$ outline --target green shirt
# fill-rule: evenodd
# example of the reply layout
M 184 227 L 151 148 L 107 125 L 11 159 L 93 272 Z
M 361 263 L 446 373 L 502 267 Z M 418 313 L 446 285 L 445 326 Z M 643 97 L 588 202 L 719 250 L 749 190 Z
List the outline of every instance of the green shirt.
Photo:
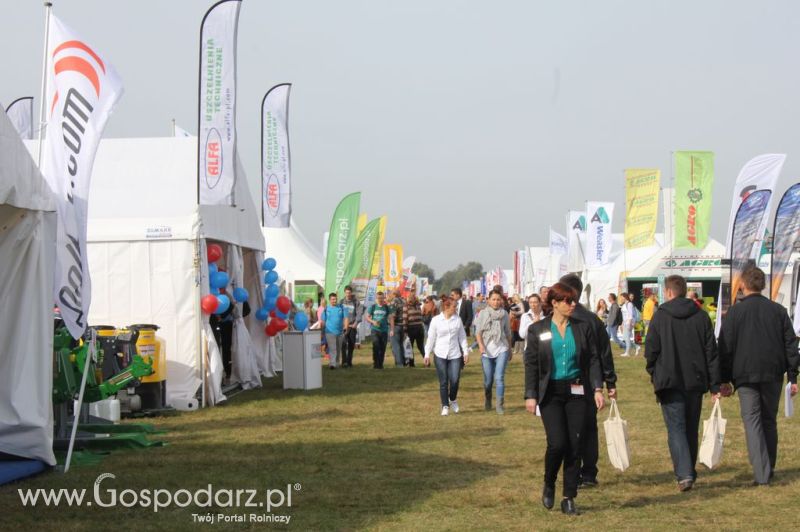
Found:
M 390 310 L 388 305 L 379 305 L 375 304 L 369 309 L 368 314 L 373 321 L 377 322 L 377 326 L 373 324 L 371 329 L 380 332 L 388 332 L 389 326 L 388 319 Z
M 551 373 L 551 380 L 561 380 L 576 379 L 580 377 L 580 370 L 577 364 L 576 349 L 575 341 L 571 326 L 568 321 L 566 328 L 564 337 L 561 337 L 555 322 L 551 322 L 552 344 L 553 357 L 552 362 L 553 371 Z

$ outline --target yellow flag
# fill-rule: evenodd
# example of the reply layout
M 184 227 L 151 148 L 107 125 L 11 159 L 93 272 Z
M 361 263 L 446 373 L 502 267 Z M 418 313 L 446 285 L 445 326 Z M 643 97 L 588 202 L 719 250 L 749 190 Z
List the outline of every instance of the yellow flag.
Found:
M 367 223 L 367 214 L 365 213 L 361 213 L 358 218 L 357 223 L 357 230 L 356 234 L 359 235 L 365 227 Z
M 624 171 L 626 186 L 626 208 L 625 231 L 624 236 L 626 250 L 654 245 L 654 238 L 658 213 L 660 181 L 660 169 L 627 169 Z
M 387 288 L 396 288 L 399 284 L 402 278 L 403 249 L 401 245 L 395 244 L 387 244 L 383 246 L 384 262 L 384 283 Z
M 382 216 L 380 220 L 380 225 L 378 241 L 375 256 L 372 265 L 371 277 L 376 277 L 380 275 L 381 263 L 387 220 L 387 216 Z

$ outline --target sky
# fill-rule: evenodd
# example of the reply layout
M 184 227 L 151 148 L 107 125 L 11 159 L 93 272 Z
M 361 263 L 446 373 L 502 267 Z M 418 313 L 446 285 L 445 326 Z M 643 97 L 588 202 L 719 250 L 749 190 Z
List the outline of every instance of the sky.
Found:
M 276 83 L 291 82 L 290 123 L 294 222 L 319 249 L 336 203 L 349 192 L 362 191 L 362 213 L 388 216 L 387 241 L 404 244 L 406 252 L 441 273 L 474 259 L 487 268 L 512 266 L 513 251 L 525 245 L 547 245 L 549 226 L 564 233 L 566 210 L 581 208 L 586 200 L 615 201 L 614 231 L 623 231 L 624 195 L 623 168 L 661 168 L 663 186 L 671 185 L 671 151 L 686 149 L 716 152 L 712 237 L 724 241 L 736 174 L 749 159 L 765 152 L 788 154 L 776 195 L 800 179 L 799 98 L 800 3 L 791 1 L 681 0 L 666 2 L 588 0 L 584 1 L 362 0 L 244 0 L 240 15 L 238 49 L 237 124 L 239 147 L 255 198 L 259 194 L 260 104 L 265 92 Z M 119 72 L 126 90 L 105 130 L 106 137 L 170 136 L 172 120 L 194 134 L 197 129 L 198 44 L 200 20 L 213 1 L 185 0 L 54 0 L 54 13 L 96 48 Z M 40 95 L 44 10 L 40 0 L 0 0 L 1 102 L 6 105 L 19 96 Z

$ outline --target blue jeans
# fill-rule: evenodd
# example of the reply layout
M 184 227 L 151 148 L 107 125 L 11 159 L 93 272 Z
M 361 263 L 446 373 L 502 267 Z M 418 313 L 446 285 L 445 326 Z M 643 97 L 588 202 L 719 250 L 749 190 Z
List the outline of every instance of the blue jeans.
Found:
M 394 333 L 390 338 L 391 347 L 395 362 L 395 367 L 403 367 L 405 364 L 405 355 L 403 346 L 405 337 L 403 327 L 395 325 L 394 329 Z
M 633 324 L 627 322 L 623 322 L 623 338 L 625 346 L 625 352 L 628 353 L 631 348 L 634 344 L 632 337 L 633 329 Z
M 618 336 L 617 331 L 617 327 L 610 325 L 606 327 L 609 338 L 619 346 L 619 347 L 624 348 L 625 346 Z
M 442 406 L 449 406 L 449 402 L 456 401 L 457 396 L 462 365 L 462 358 L 452 359 L 444 359 L 434 355 L 435 365 L 440 386 L 440 397 Z
M 495 358 L 491 358 L 487 356 L 481 357 L 484 376 L 484 388 L 487 393 L 491 393 L 492 384 L 496 382 L 496 396 L 498 400 L 504 398 L 504 375 L 510 352 L 506 351 L 501 353 Z
M 698 434 L 702 405 L 703 394 L 699 392 L 685 392 L 681 390 L 668 389 L 658 393 L 661 408 L 668 434 L 668 444 L 675 474 L 677 481 L 688 480 L 695 480 L 698 475 L 695 468 L 698 452 Z

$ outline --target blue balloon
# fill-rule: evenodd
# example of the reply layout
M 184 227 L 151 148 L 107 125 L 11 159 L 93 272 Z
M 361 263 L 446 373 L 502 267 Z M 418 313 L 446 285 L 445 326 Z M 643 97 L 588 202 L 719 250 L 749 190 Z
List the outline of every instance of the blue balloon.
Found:
M 216 288 L 220 289 L 226 287 L 229 282 L 229 275 L 225 272 L 217 272 L 210 276 L 210 284 L 212 288 Z
M 228 310 L 230 306 L 231 302 L 227 295 L 222 294 L 217 296 L 218 301 L 219 303 L 217 308 L 214 314 L 221 314 Z
M 266 271 L 270 271 L 275 269 L 277 262 L 274 258 L 266 258 L 262 263 L 262 270 Z
M 265 321 L 267 319 L 269 311 L 265 308 L 261 308 L 256 311 L 255 315 L 257 320 L 261 321 Z
M 213 274 L 218 272 L 218 267 L 216 263 L 209 263 L 208 268 L 209 272 L 209 276 L 213 275 Z
M 296 330 L 300 331 L 304 331 L 308 325 L 309 321 L 308 317 L 305 313 L 301 312 L 295 315 L 294 320 L 294 325 Z
M 268 312 L 272 311 L 276 306 L 277 298 L 271 297 L 265 298 L 265 299 L 263 308 Z
M 265 299 L 270 298 L 277 298 L 280 292 L 280 291 L 279 287 L 275 284 L 270 284 L 266 287 L 265 292 Z
M 220 290 L 217 288 L 211 287 L 210 289 L 210 293 L 213 295 L 217 296 L 220 295 Z
M 278 281 L 279 277 L 278 273 L 273 270 L 266 272 L 264 279 L 265 283 L 266 284 L 274 284 Z
M 285 320 L 288 316 L 288 314 L 285 314 L 280 311 L 281 310 L 276 310 L 275 313 L 277 317 Z
M 236 301 L 240 303 L 246 302 L 249 298 L 249 294 L 247 290 L 241 287 L 236 287 L 233 291 L 233 296 Z

